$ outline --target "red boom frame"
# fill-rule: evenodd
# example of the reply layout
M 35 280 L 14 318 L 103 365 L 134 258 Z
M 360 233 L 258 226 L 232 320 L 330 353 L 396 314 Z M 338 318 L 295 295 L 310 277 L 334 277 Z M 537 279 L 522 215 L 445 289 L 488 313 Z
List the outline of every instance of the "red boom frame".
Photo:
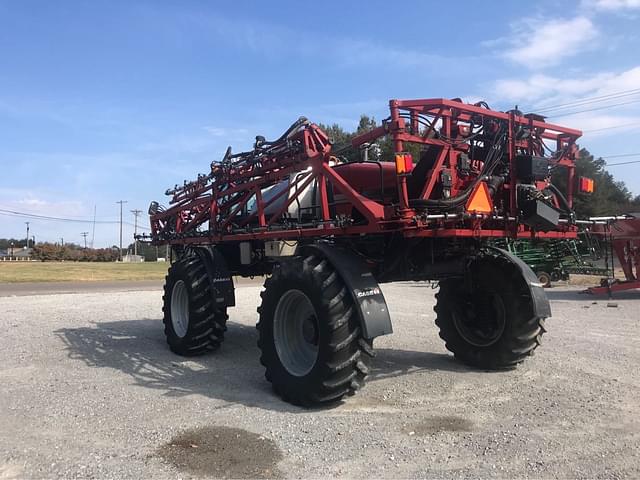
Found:
M 507 154 L 510 178 L 500 189 L 507 200 L 504 214 L 479 214 L 472 212 L 431 214 L 423 209 L 411 208 L 407 185 L 407 175 L 396 173 L 397 203 L 389 204 L 369 198 L 356 190 L 331 164 L 337 160 L 332 154 L 332 146 L 326 134 L 316 124 L 304 123 L 283 141 L 252 161 L 230 161 L 212 164 L 212 172 L 166 193 L 172 196 L 169 209 L 151 212 L 152 236 L 154 243 L 189 244 L 204 244 L 234 241 L 280 239 L 400 232 L 406 237 L 539 237 L 548 238 L 575 237 L 577 229 L 566 220 L 556 230 L 547 232 L 535 231 L 517 221 L 515 156 L 519 152 L 542 156 L 544 152 L 543 140 L 554 142 L 557 151 L 551 164 L 567 169 L 567 203 L 572 204 L 575 165 L 578 149 L 575 142 L 581 135 L 580 131 L 548 123 L 539 115 L 492 111 L 480 104 L 470 105 L 455 100 L 437 99 L 418 100 L 390 100 L 390 118 L 381 126 L 354 138 L 351 144 L 358 147 L 387 135 L 391 136 L 396 154 L 403 153 L 407 142 L 428 146 L 439 149 L 436 162 L 426 176 L 420 195 L 421 199 L 437 198 L 435 187 L 443 167 L 452 173 L 452 196 L 465 186 L 457 175 L 457 162 L 470 146 L 463 140 L 473 133 L 474 124 L 497 122 L 507 125 Z M 311 182 L 316 182 L 318 197 L 316 221 L 305 224 L 287 221 L 287 210 Z M 329 201 L 328 189 L 342 195 L 346 203 L 361 215 L 363 221 L 357 224 L 331 212 L 337 204 Z M 286 187 L 267 200 L 261 197 L 264 189 L 280 182 L 296 172 L 301 172 Z M 288 199 L 274 212 L 266 213 L 284 194 Z M 523 129 L 534 133 L 524 137 L 519 134 Z M 207 222 L 206 232 L 199 230 Z M 249 203 L 256 206 L 248 211 Z

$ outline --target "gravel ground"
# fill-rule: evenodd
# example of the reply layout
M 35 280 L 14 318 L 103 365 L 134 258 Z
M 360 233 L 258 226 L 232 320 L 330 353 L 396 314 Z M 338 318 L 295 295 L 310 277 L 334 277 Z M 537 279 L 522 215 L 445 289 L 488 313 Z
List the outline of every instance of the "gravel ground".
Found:
M 456 363 L 445 350 L 434 325 L 434 291 L 424 284 L 400 283 L 383 286 L 394 321 L 395 334 L 376 340 L 377 358 L 366 388 L 335 408 L 308 411 L 285 404 L 273 395 L 259 364 L 255 325 L 259 286 L 244 285 L 237 289 L 238 307 L 232 309 L 227 339 L 219 352 L 193 360 L 173 356 L 165 345 L 160 318 L 161 295 L 159 291 L 117 292 L 0 298 L 0 466 L 0 478 L 90 478 L 289 477 L 588 478 L 640 478 L 640 313 L 640 291 L 618 295 L 616 307 L 566 287 L 550 289 L 554 317 L 547 321 L 548 333 L 536 355 L 515 371 L 494 373 L 473 370 Z

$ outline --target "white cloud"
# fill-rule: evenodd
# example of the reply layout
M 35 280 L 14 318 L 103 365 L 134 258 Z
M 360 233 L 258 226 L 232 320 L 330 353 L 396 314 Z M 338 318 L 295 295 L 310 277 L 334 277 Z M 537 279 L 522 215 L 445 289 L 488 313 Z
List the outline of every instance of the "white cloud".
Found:
M 625 10 L 640 9 L 640 0 L 588 0 L 582 3 L 586 8 L 592 8 L 596 10 L 605 11 L 616 11 Z
M 622 132 L 637 131 L 640 127 L 640 65 L 620 73 L 606 72 L 572 78 L 563 78 L 540 74 L 535 74 L 525 79 L 502 79 L 495 82 L 492 96 L 504 102 L 517 103 L 524 111 L 533 111 L 540 110 L 541 114 L 549 116 L 552 122 L 569 125 L 585 131 L 589 138 L 618 135 Z M 553 110 L 545 111 L 545 107 L 559 107 Z M 560 105 L 570 104 L 575 103 L 561 108 Z
M 534 69 L 541 68 L 557 64 L 563 59 L 574 55 L 589 48 L 598 37 L 599 33 L 597 29 L 590 19 L 583 16 L 579 16 L 568 20 L 558 19 L 543 21 L 538 19 L 530 20 L 513 26 L 515 36 L 505 41 L 512 46 L 503 54 L 506 58 Z M 504 43 L 503 39 L 492 43 Z
M 577 98 L 601 96 L 640 88 L 640 66 L 638 66 L 620 73 L 606 72 L 572 78 L 564 78 L 541 74 L 535 74 L 525 79 L 500 79 L 495 82 L 493 89 L 493 97 L 506 101 L 514 101 L 526 103 L 536 102 L 536 105 L 543 106 L 569 102 Z
M 619 115 L 603 113 L 593 114 L 585 112 L 583 113 L 564 118 L 557 123 L 569 124 L 574 128 L 581 129 L 584 133 L 583 137 L 590 139 L 612 135 L 619 135 L 624 132 L 637 131 L 640 127 L 640 113 L 636 115 Z
M 76 217 L 89 214 L 87 205 L 79 200 L 63 199 L 47 199 L 37 192 L 27 189 L 0 188 L 0 208 L 16 211 L 29 214 L 34 214 L 64 217 Z
M 239 137 L 243 138 L 250 134 L 247 128 L 230 128 L 210 126 L 206 126 L 202 128 L 211 135 L 215 137 L 222 137 L 234 139 Z

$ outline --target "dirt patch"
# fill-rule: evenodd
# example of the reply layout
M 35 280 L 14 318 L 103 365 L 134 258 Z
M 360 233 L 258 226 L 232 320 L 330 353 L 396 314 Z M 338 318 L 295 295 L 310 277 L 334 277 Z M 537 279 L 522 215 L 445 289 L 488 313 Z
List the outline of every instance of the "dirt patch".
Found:
M 160 448 L 157 452 L 159 456 L 179 469 L 194 475 L 205 477 L 228 478 L 279 478 L 281 474 L 277 467 L 277 463 L 281 460 L 282 454 L 273 441 L 251 432 L 242 429 L 223 427 L 206 427 L 185 431 Z
M 473 431 L 473 422 L 461 417 L 449 416 L 435 416 L 433 417 L 425 418 L 408 429 L 410 434 L 421 435 L 426 435 L 448 431 Z

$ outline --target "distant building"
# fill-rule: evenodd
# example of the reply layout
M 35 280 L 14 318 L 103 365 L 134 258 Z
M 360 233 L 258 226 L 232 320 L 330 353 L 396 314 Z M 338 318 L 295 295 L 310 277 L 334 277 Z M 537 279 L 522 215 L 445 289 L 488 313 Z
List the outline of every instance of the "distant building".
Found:
M 127 254 L 122 257 L 122 262 L 128 263 L 143 262 L 145 261 L 144 256 L 140 255 L 135 255 Z
M 32 248 L 20 247 L 8 247 L 6 251 L 0 253 L 0 257 L 3 260 L 11 260 L 15 259 L 20 260 L 30 260 L 32 255 Z

